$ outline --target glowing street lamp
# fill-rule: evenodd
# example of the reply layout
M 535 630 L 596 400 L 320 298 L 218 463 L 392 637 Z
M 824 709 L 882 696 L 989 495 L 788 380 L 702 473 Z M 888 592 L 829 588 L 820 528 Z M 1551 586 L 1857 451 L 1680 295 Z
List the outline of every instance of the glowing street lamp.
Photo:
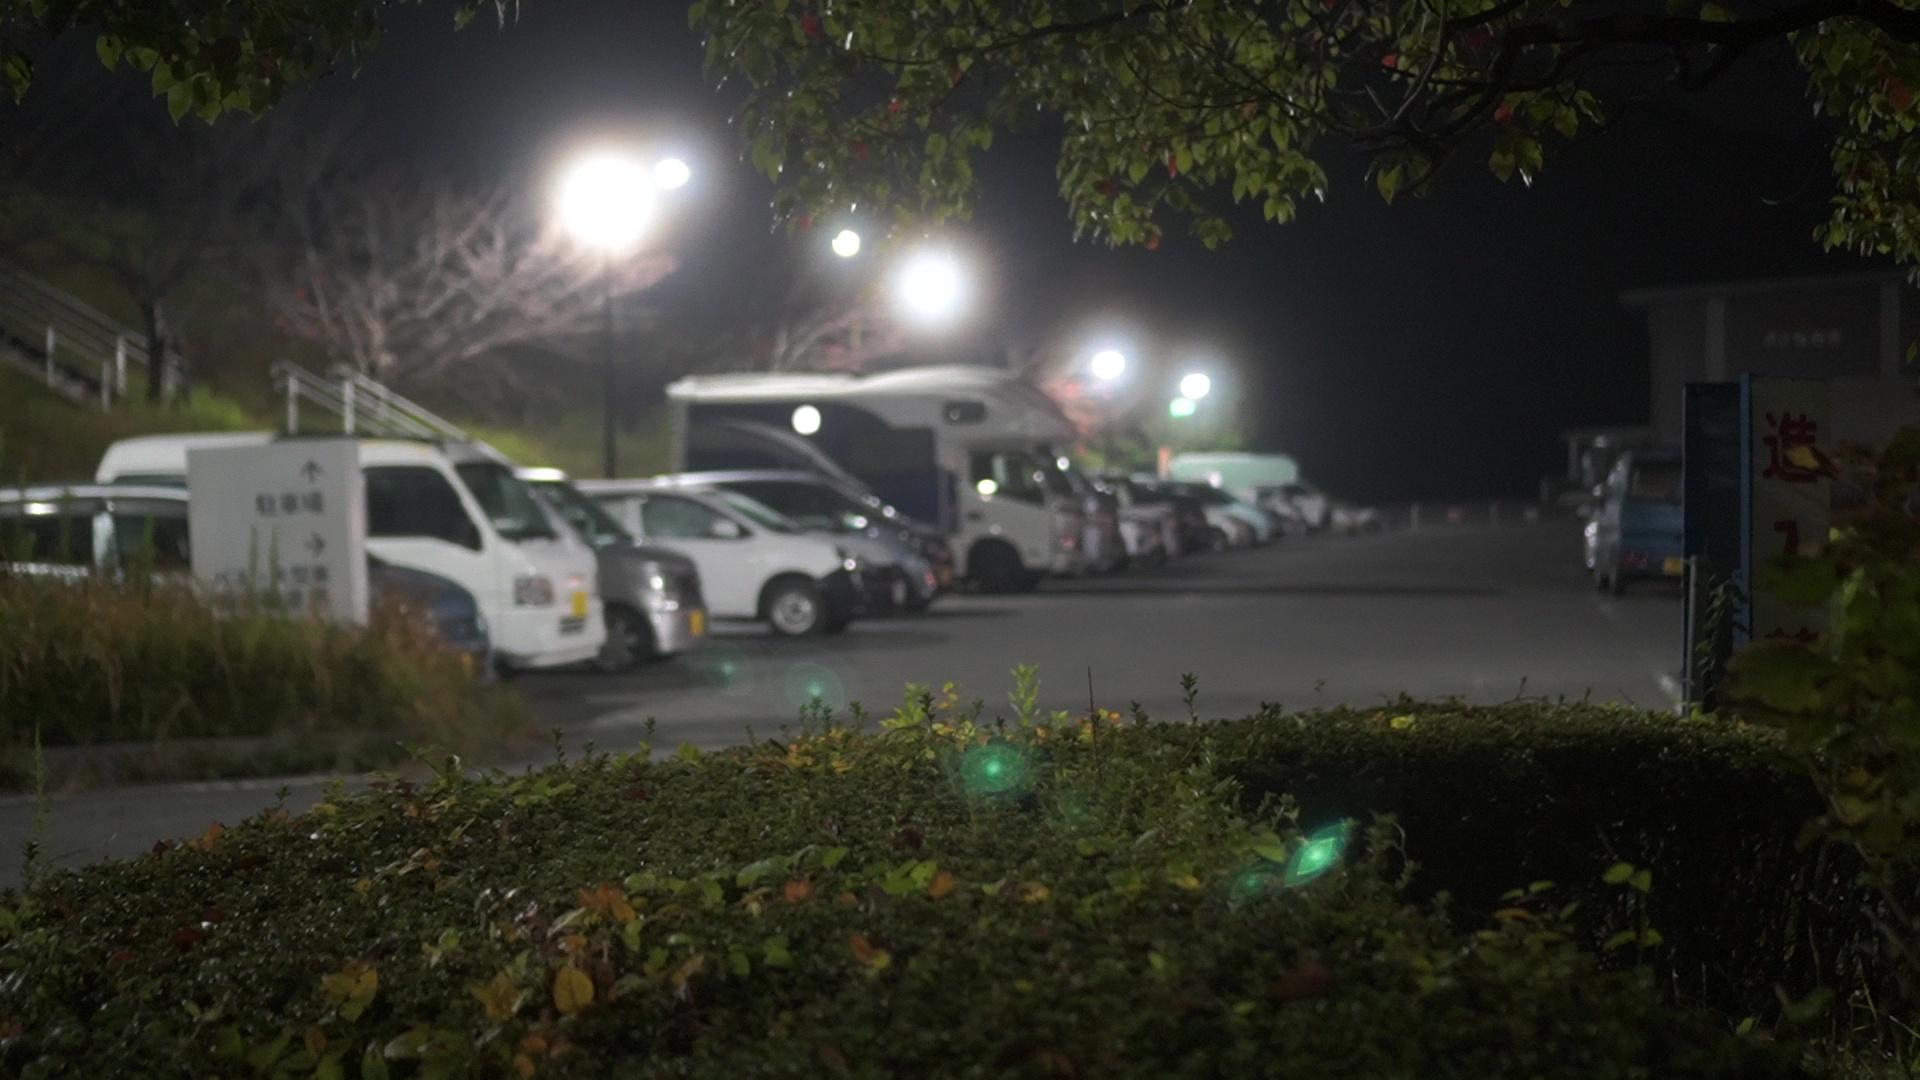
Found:
M 904 314 L 923 325 L 935 326 L 951 323 L 965 306 L 967 288 L 964 274 L 957 258 L 949 250 L 929 249 L 917 252 L 907 257 L 897 270 L 894 281 L 896 298 Z
M 831 239 L 831 249 L 835 255 L 844 258 L 852 258 L 860 253 L 862 242 L 860 234 L 855 229 L 843 229 Z
M 563 172 L 557 192 L 557 215 L 561 226 L 577 243 L 600 252 L 605 319 L 603 351 L 603 470 L 608 479 L 617 476 L 616 421 L 617 384 L 616 349 L 618 332 L 612 268 L 613 259 L 632 251 L 645 237 L 655 222 L 659 191 L 683 187 L 692 176 L 689 167 L 679 158 L 666 158 L 649 166 L 631 154 L 615 151 L 596 151 L 574 161 Z
M 1110 382 L 1118 378 L 1124 373 L 1127 366 L 1127 357 L 1116 349 L 1103 349 L 1092 356 L 1089 363 L 1090 370 L 1095 377 L 1104 382 Z
M 1182 377 L 1179 384 L 1180 396 L 1196 402 L 1207 396 L 1211 388 L 1211 381 L 1209 376 L 1200 372 L 1191 372 Z

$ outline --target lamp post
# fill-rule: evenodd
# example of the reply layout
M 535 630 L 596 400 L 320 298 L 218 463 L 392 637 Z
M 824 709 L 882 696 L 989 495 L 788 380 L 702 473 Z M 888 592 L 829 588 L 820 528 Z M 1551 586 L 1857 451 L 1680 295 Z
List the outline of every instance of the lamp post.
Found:
M 603 410 L 602 423 L 604 476 L 614 478 L 618 471 L 617 444 L 618 386 L 617 361 L 618 317 L 615 299 L 614 261 L 637 246 L 654 224 L 659 190 L 682 187 L 690 177 L 689 167 L 678 158 L 664 158 L 650 167 L 631 155 L 613 150 L 590 154 L 574 161 L 563 174 L 558 194 L 558 214 L 563 228 L 579 243 L 600 253 L 600 273 L 604 314 L 602 353 Z
M 1128 366 L 1126 354 L 1114 348 L 1105 348 L 1093 354 L 1089 361 L 1089 369 L 1094 377 L 1104 388 L 1105 412 L 1103 457 L 1105 468 L 1114 468 L 1114 432 L 1118 419 L 1115 403 L 1116 385 Z

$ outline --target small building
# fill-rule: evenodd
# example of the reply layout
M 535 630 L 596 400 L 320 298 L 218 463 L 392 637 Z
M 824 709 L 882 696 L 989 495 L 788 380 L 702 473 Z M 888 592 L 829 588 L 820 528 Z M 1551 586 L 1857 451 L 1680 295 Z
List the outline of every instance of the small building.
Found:
M 1681 440 L 1683 387 L 1689 382 L 1728 382 L 1746 373 L 1829 379 L 1832 423 L 1840 440 L 1879 443 L 1904 424 L 1920 423 L 1920 365 L 1910 358 L 1911 348 L 1920 338 L 1920 297 L 1900 271 L 1888 270 L 1829 276 L 1741 281 L 1628 291 L 1620 297 L 1626 308 L 1646 314 L 1650 339 L 1650 426 L 1654 442 L 1677 446 Z

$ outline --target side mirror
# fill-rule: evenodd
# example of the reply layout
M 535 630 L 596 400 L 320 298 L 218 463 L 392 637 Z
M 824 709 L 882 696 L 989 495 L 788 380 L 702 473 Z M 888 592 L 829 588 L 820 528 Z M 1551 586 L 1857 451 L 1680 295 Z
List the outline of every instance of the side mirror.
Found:
M 710 528 L 710 534 L 713 538 L 730 540 L 739 539 L 744 535 L 742 528 L 733 520 L 725 518 L 720 518 L 715 520 Z

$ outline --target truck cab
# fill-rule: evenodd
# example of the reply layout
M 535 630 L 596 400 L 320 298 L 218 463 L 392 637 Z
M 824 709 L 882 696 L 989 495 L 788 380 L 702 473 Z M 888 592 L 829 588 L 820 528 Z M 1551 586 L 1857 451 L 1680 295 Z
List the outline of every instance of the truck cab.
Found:
M 391 565 L 416 569 L 452 580 L 474 596 L 486 618 L 498 662 L 506 668 L 545 668 L 595 659 L 606 639 L 593 552 L 565 531 L 507 464 L 480 448 L 464 444 L 388 438 L 358 438 L 359 457 L 366 485 L 367 553 Z M 96 482 L 187 485 L 187 456 L 190 449 L 268 444 L 277 436 L 269 432 L 153 435 L 117 441 L 107 449 L 96 471 Z

